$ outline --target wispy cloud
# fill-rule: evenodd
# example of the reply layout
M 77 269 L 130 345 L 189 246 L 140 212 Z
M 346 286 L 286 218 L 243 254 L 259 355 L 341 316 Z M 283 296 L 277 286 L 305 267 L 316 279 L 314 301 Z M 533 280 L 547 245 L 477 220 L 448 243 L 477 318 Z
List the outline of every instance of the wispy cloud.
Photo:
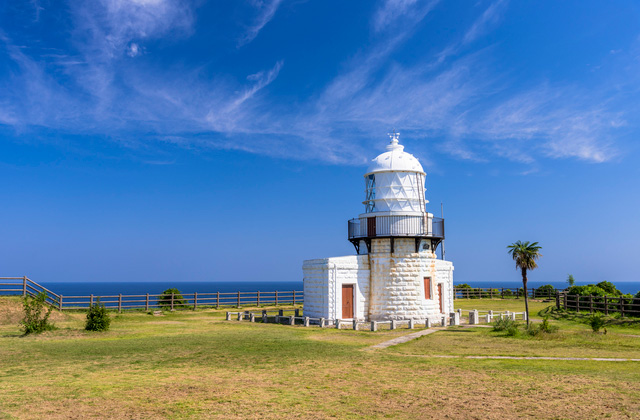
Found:
M 258 13 L 253 22 L 246 30 L 246 31 L 238 41 L 237 47 L 240 47 L 249 43 L 254 40 L 267 23 L 273 18 L 282 1 L 283 0 L 252 0 L 253 6 L 257 9 Z
M 14 78 L 0 80 L 0 124 L 18 127 L 38 126 L 75 133 L 98 133 L 112 136 L 133 147 L 167 147 L 235 149 L 278 157 L 321 160 L 333 163 L 360 164 L 370 158 L 372 142 L 384 142 L 381 134 L 394 127 L 403 132 L 405 141 L 425 160 L 435 151 L 463 159 L 481 161 L 504 159 L 532 165 L 540 158 L 571 158 L 594 162 L 612 160 L 619 152 L 613 135 L 628 124 L 626 111 L 606 99 L 626 90 L 617 85 L 615 93 L 606 85 L 587 88 L 540 82 L 516 90 L 504 73 L 492 66 L 491 49 L 466 48 L 498 25 L 508 5 L 505 0 L 497 0 L 481 11 L 462 36 L 449 44 L 447 53 L 402 64 L 394 60 L 395 53 L 410 39 L 438 3 L 403 0 L 384 0 L 374 12 L 368 27 L 371 42 L 344 62 L 334 77 L 309 96 L 296 98 L 295 104 L 276 100 L 272 94 L 276 79 L 286 77 L 281 56 L 255 67 L 248 75 L 234 77 L 176 63 L 163 68 L 151 68 L 146 62 L 153 52 L 145 47 L 150 40 L 177 34 L 186 38 L 193 30 L 193 10 L 178 0 L 116 1 L 74 4 L 72 10 L 76 25 L 71 34 L 74 48 L 39 55 L 0 33 L 0 55 L 17 68 Z M 275 1 L 256 4 L 261 16 L 243 37 L 248 43 L 273 16 L 281 2 Z M 145 159 L 151 162 L 171 162 L 163 157 Z
M 501 20 L 502 15 L 508 4 L 508 0 L 497 0 L 492 3 L 472 25 L 465 34 L 462 40 L 462 44 L 468 44 L 474 41 L 486 33 Z

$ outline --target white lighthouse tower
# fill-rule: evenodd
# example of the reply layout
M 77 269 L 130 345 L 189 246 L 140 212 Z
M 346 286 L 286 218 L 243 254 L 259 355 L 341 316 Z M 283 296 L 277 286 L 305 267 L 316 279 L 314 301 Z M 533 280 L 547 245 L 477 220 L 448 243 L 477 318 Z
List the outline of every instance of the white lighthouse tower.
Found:
M 444 238 L 444 220 L 435 217 L 426 210 L 425 187 L 425 172 L 417 158 L 406 152 L 398 140 L 400 134 L 393 132 L 387 151 L 374 158 L 365 175 L 365 212 L 348 222 L 348 239 L 354 244 L 357 255 L 304 261 L 303 265 L 305 301 L 304 306 L 305 315 L 315 317 L 368 320 L 437 319 L 453 310 L 453 266 L 451 262 L 438 259 L 435 251 Z

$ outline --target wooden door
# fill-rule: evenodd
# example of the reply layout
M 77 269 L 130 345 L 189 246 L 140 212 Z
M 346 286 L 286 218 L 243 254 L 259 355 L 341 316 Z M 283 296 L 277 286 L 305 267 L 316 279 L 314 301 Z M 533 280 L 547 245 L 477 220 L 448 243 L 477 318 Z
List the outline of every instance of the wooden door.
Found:
M 342 318 L 344 319 L 353 318 L 354 316 L 353 303 L 354 285 L 342 285 Z
M 424 285 L 425 295 L 425 299 L 429 300 L 432 299 L 431 288 L 431 278 L 429 277 L 424 277 Z
M 375 237 L 376 235 L 376 218 L 374 217 L 371 217 L 367 218 L 367 236 L 370 237 Z
M 440 284 L 438 284 L 439 304 L 440 308 L 440 313 L 444 313 L 444 301 L 443 286 L 440 282 Z

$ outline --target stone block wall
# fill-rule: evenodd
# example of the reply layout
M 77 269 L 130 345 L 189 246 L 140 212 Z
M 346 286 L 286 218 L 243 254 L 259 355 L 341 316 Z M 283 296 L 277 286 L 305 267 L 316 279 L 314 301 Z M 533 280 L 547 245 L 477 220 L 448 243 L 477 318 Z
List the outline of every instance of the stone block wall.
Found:
M 439 320 L 441 314 L 448 315 L 453 310 L 453 266 L 451 262 L 438 260 L 432 251 L 415 253 L 415 239 L 394 238 L 394 250 L 392 254 L 390 239 L 372 239 L 371 254 L 310 260 L 303 263 L 305 304 L 304 302 L 304 314 L 309 317 L 342 318 L 342 284 L 354 284 L 355 298 L 354 316 L 358 319 L 376 321 L 380 320 L 407 319 L 422 320 L 426 319 Z M 431 278 L 431 299 L 426 299 L 424 280 L 425 276 Z M 438 284 L 442 284 L 443 311 L 440 311 L 440 297 L 438 293 Z

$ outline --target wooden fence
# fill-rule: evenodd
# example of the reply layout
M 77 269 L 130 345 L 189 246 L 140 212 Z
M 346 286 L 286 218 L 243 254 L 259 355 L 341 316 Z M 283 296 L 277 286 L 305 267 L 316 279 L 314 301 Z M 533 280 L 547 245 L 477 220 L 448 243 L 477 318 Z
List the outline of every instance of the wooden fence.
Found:
M 454 299 L 468 299 L 491 298 L 499 298 L 503 299 L 508 298 L 520 298 L 524 296 L 525 290 L 522 288 L 454 288 Z M 551 299 L 555 298 L 555 290 L 530 288 L 526 288 L 527 297 L 541 299 Z
M 34 296 L 42 292 L 47 294 L 46 302 L 60 310 L 85 309 L 99 300 L 106 308 L 119 311 L 126 309 L 143 309 L 147 311 L 153 308 L 163 308 L 172 310 L 183 309 L 196 309 L 200 307 L 231 307 L 274 305 L 294 305 L 303 303 L 303 291 L 244 292 L 182 293 L 181 297 L 174 294 L 166 295 L 162 294 L 114 295 L 65 296 L 57 294 L 47 289 L 26 277 L 0 277 L 0 294 L 19 294 L 23 296 Z
M 556 307 L 579 312 L 582 311 L 588 311 L 589 313 L 600 312 L 606 315 L 614 313 L 619 313 L 623 317 L 627 316 L 640 317 L 640 298 L 633 298 L 606 296 L 586 296 L 570 295 L 565 292 L 558 292 L 556 295 Z

